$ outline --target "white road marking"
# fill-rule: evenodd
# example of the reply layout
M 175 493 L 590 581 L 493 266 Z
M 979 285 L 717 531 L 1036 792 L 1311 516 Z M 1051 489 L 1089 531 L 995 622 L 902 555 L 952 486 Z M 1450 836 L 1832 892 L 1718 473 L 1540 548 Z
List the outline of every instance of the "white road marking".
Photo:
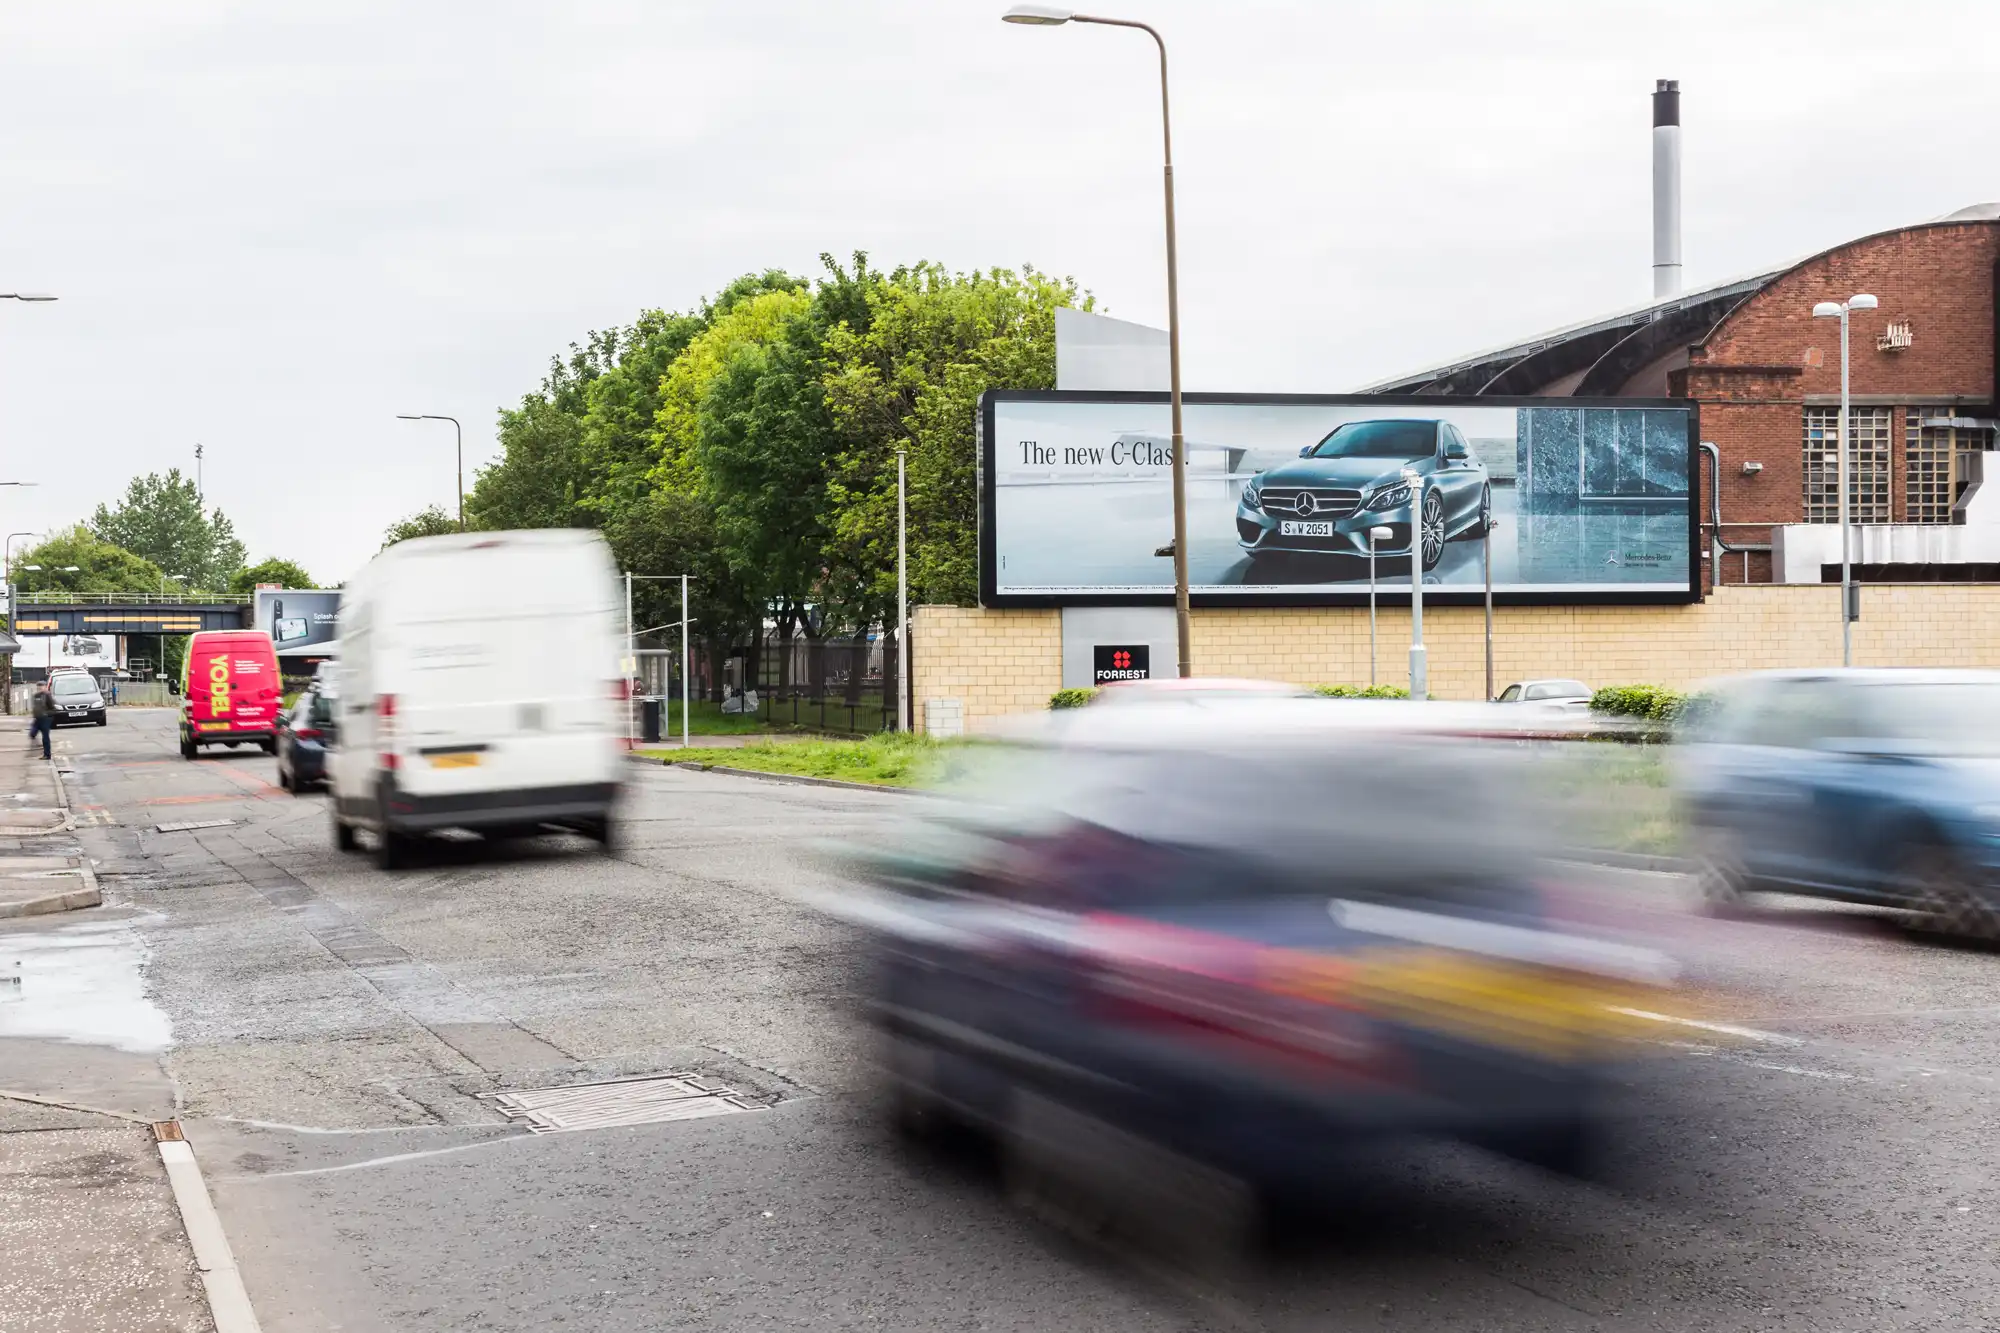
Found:
M 1626 1007 L 1613 1007 L 1611 1012 L 1629 1017 L 1740 1038 L 1761 1043 L 1789 1047 L 1800 1047 L 1806 1044 L 1803 1039 L 1730 1024 L 1710 1022 Z
M 434 1149 L 377 1157 L 335 1166 L 299 1169 L 261 1174 L 249 1174 L 230 1178 L 234 1181 L 246 1183 L 263 1180 L 305 1177 L 339 1173 L 424 1159 L 502 1144 L 543 1140 L 551 1136 L 522 1132 L 488 1138 L 473 1142 Z

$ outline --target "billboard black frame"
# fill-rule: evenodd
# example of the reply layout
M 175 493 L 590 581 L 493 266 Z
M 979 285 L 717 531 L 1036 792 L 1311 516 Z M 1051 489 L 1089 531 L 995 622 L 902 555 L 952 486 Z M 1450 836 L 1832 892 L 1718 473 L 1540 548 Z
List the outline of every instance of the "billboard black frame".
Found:
M 1688 418 L 1688 584 L 1685 590 L 1620 590 L 1608 584 L 1602 592 L 1493 591 L 1495 606 L 1690 605 L 1704 600 L 1701 530 L 1701 435 L 1698 403 L 1693 399 L 1392 394 L 1298 394 L 1182 393 L 1184 405 L 1358 406 L 1369 405 L 1451 408 L 1566 408 L 1661 409 L 1685 411 Z M 996 405 L 1002 402 L 1044 402 L 1169 404 L 1169 393 L 1154 391 L 1046 390 L 988 389 L 975 407 L 979 504 L 979 603 L 990 609 L 1173 606 L 1174 590 L 1144 593 L 1000 593 L 997 589 L 995 514 L 997 487 L 994 463 Z M 1227 594 L 1190 591 L 1190 605 L 1195 608 L 1256 607 L 1366 606 L 1370 600 L 1367 591 L 1298 591 Z M 1425 586 L 1425 606 L 1483 606 L 1485 589 L 1435 589 Z M 1375 601 L 1382 606 L 1408 606 L 1412 600 L 1407 589 L 1386 580 L 1379 585 Z

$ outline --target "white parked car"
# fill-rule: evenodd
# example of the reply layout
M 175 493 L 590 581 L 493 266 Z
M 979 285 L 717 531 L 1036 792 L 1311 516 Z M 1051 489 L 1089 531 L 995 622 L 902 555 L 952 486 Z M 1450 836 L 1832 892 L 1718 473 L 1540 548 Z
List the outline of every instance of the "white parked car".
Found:
M 1587 713 L 1594 692 L 1583 682 L 1571 679 L 1544 679 L 1512 683 L 1496 698 L 1495 703 L 1534 705 L 1543 711 L 1577 714 Z
M 385 869 L 406 863 L 417 839 L 438 831 L 463 828 L 495 839 L 561 829 L 582 833 L 609 847 L 625 764 L 621 658 L 622 602 L 609 549 L 597 534 L 573 529 L 453 534 L 402 541 L 381 553 L 344 587 L 340 610 L 339 725 L 328 768 L 336 845 L 354 851 L 359 829 L 371 834 Z

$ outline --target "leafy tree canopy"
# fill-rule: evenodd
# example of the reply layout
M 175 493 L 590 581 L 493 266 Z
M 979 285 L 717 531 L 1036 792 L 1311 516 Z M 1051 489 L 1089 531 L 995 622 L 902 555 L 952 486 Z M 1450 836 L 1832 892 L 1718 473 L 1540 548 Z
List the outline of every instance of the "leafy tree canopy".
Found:
M 440 506 L 433 504 L 392 524 L 385 532 L 381 549 L 385 549 L 400 542 L 414 538 L 454 533 L 460 530 L 457 520 Z
M 178 585 L 169 585 L 164 572 L 157 564 L 100 538 L 81 522 L 68 529 L 52 533 L 35 546 L 16 552 L 10 570 L 14 585 L 20 592 L 107 592 L 152 593 L 178 589 Z
M 256 565 L 239 570 L 230 580 L 229 591 L 236 593 L 252 593 L 259 584 L 274 584 L 287 589 L 314 589 L 318 587 L 304 568 L 294 562 L 276 557 L 270 557 Z
M 189 588 L 216 591 L 226 588 L 232 576 L 245 564 L 246 550 L 219 507 L 205 513 L 194 482 L 174 468 L 165 473 L 132 478 L 123 497 L 115 508 L 99 504 L 88 524 L 95 536 L 155 563 L 169 575 L 182 575 Z

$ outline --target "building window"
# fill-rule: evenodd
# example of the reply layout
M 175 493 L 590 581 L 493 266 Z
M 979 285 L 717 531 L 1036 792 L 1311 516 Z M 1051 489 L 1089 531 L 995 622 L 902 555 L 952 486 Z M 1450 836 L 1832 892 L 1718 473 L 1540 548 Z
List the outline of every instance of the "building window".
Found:
M 1888 523 L 1890 519 L 1890 412 L 1888 408 L 1852 407 L 1849 425 L 1849 518 L 1854 523 Z M 1839 522 L 1838 467 L 1838 409 L 1834 407 L 1806 407 L 1804 419 L 1803 473 L 1805 522 Z
M 1954 409 L 1943 407 L 1907 408 L 1905 420 L 1905 472 L 1906 522 L 1921 524 L 1950 524 L 1960 468 L 1955 459 L 1962 453 L 1988 450 L 1993 447 L 1993 433 L 1990 429 L 1934 424 L 1951 420 Z

